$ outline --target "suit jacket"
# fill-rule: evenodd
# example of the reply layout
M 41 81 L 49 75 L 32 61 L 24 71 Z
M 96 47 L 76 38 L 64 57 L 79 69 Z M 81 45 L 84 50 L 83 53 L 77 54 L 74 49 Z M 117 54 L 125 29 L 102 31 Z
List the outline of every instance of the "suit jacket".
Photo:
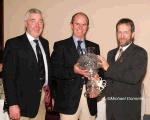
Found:
M 55 78 L 58 82 L 58 87 L 57 92 L 55 105 L 54 107 L 55 111 L 57 111 L 64 114 L 74 114 L 77 110 L 79 103 L 85 78 L 77 74 L 75 74 L 73 69 L 74 65 L 75 64 L 76 64 L 79 57 L 79 55 L 77 51 L 72 37 L 69 38 L 61 41 L 55 42 L 54 46 L 54 50 L 51 56 L 51 61 L 53 74 L 54 80 Z M 97 100 L 96 98 L 92 99 L 88 98 L 88 105 L 91 115 L 95 115 L 97 111 Z M 99 45 L 96 44 L 87 40 L 85 40 L 85 43 L 86 47 L 95 47 L 94 53 L 96 54 L 100 54 Z
M 36 57 L 34 52 L 26 35 L 27 34 L 23 34 L 23 35 L 10 39 L 6 42 L 4 53 L 3 66 L 3 80 L 5 93 L 7 105 L 9 106 L 18 104 L 21 110 L 21 116 L 31 117 L 35 117 L 38 111 L 40 102 L 42 87 L 39 76 L 38 65 Z M 40 36 L 40 40 L 45 52 L 48 64 L 48 69 L 49 77 L 50 79 L 50 71 L 49 67 L 50 59 L 49 48 L 48 41 L 41 37 Z
M 111 50 L 108 54 L 108 62 L 110 65 L 106 73 L 105 72 L 105 76 L 107 80 L 107 87 L 106 91 L 107 103 L 108 111 L 114 111 L 112 112 L 118 116 L 125 115 L 129 116 L 128 117 L 140 115 L 141 113 L 141 103 L 140 99 L 141 95 L 141 84 L 143 79 L 146 72 L 147 64 L 147 52 L 142 48 L 132 43 L 123 53 L 119 60 L 115 61 L 115 56 L 118 50 L 118 48 Z M 120 119 L 124 120 L 121 118 L 120 118 Z M 138 118 L 135 119 L 138 120 Z

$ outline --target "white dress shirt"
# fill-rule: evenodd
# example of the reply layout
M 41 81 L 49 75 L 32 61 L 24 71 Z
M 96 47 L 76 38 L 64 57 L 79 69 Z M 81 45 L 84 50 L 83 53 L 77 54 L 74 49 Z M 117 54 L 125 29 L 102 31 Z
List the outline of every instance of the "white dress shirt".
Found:
M 35 38 L 31 36 L 27 31 L 26 33 L 27 37 L 33 49 L 36 56 L 38 62 L 37 52 L 36 54 L 36 43 L 32 40 L 36 40 L 34 39 L 38 40 L 39 44 L 43 57 L 45 70 L 45 81 L 44 86 L 47 85 L 48 85 L 48 66 L 45 52 L 43 47 L 39 39 L 40 38 Z
M 123 53 L 132 43 L 131 41 L 131 43 L 125 46 L 124 47 L 120 46 L 117 52 L 115 58 L 115 62 L 118 58 L 120 53 L 119 49 L 120 50 L 121 48 Z

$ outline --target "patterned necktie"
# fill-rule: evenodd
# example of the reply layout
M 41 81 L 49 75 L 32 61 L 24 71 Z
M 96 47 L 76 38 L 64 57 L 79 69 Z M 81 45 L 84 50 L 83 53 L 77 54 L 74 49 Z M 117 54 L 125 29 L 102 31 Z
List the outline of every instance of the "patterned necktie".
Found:
M 38 61 L 38 65 L 40 76 L 40 80 L 42 85 L 42 87 L 45 82 L 45 70 L 43 56 L 39 45 L 38 40 L 34 40 L 34 41 L 36 44 L 36 50 Z
M 83 53 L 81 46 L 82 41 L 80 40 L 76 41 L 78 42 L 77 49 L 79 55 L 82 55 Z
M 118 56 L 116 60 L 116 61 L 120 59 L 123 52 L 123 49 L 121 48 L 120 47 Z

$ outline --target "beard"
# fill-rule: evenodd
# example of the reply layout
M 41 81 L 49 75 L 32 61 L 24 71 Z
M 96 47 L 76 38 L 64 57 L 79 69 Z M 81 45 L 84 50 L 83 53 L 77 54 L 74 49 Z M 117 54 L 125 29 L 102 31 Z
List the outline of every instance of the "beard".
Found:
M 134 38 L 130 38 L 130 39 L 125 42 L 126 43 L 121 43 L 119 39 L 118 41 L 118 45 L 122 47 L 124 47 L 128 45 L 132 42 L 133 42 Z

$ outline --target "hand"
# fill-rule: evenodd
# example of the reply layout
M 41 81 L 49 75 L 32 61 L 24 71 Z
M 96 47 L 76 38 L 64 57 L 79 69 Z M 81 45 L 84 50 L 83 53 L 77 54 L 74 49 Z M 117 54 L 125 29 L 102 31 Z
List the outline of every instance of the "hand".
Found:
M 50 104 L 50 90 L 48 85 L 43 87 L 45 93 L 44 98 L 45 105 L 47 108 Z
M 109 66 L 108 62 L 107 61 L 104 57 L 98 55 L 99 62 L 98 65 L 99 63 L 101 67 L 102 67 L 106 72 Z
M 49 111 L 53 111 L 54 107 L 54 102 L 55 104 L 54 98 L 51 98 L 50 102 L 44 105 L 46 105 L 46 110 Z
M 9 107 L 9 116 L 11 120 L 20 120 L 20 109 L 18 105 L 13 105 Z
M 88 80 L 100 80 L 100 76 L 97 74 L 96 74 L 93 76 L 88 77 Z
M 74 72 L 77 74 L 79 74 L 85 77 L 88 77 L 89 75 L 89 71 L 80 67 L 79 63 L 76 63 L 74 66 Z
M 0 71 L 1 73 L 2 69 L 3 66 L 0 62 Z
M 45 102 L 45 104 L 49 104 L 50 100 L 50 90 L 48 85 L 43 87 L 45 94 L 44 98 Z
M 48 111 L 51 110 L 53 110 L 54 104 L 54 100 L 55 99 L 51 98 L 51 92 L 48 85 L 47 86 L 43 86 L 45 87 L 43 88 L 45 93 L 44 99 L 46 108 Z

